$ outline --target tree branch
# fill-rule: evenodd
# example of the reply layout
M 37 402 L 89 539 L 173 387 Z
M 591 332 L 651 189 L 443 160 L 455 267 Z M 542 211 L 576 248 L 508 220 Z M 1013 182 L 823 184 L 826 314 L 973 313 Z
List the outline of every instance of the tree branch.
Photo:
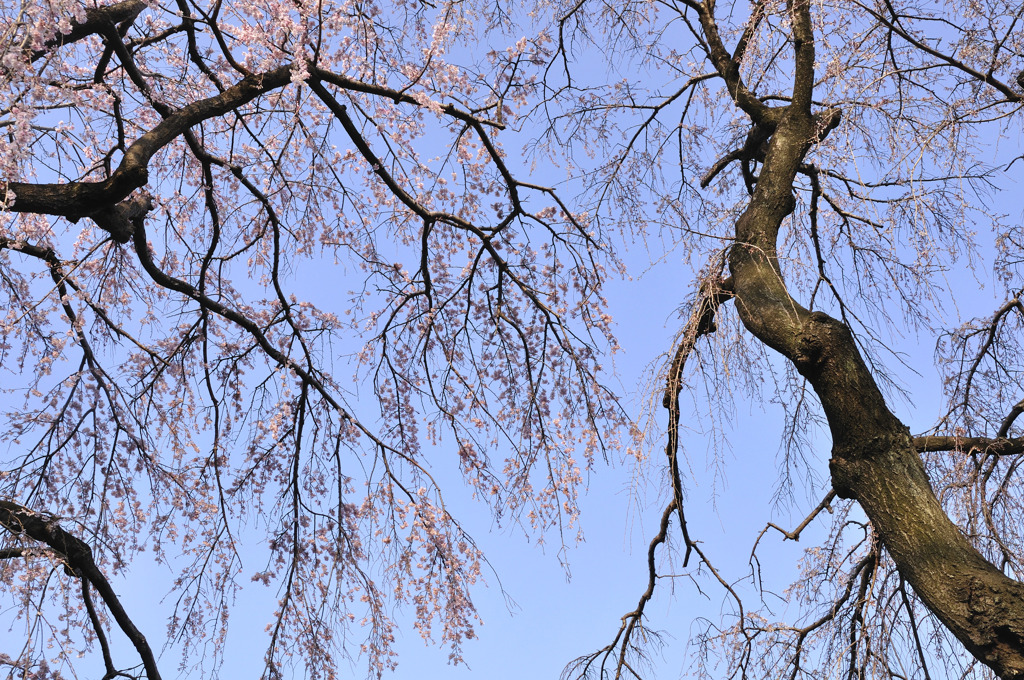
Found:
M 830 490 L 816 508 L 792 531 L 788 531 L 771 522 L 768 523 L 765 530 L 770 527 L 775 529 L 783 534 L 784 538 L 788 540 L 798 541 L 802 532 L 823 510 L 827 510 L 830 514 L 832 512 L 831 503 L 836 497 L 836 491 Z
M 997 438 L 1006 438 L 1009 432 L 1009 430 L 1018 417 L 1024 412 L 1024 399 L 1021 399 L 1011 410 L 1004 419 L 997 434 Z
M 80 539 L 61 528 L 55 518 L 36 512 L 11 501 L 0 499 L 0 525 L 15 535 L 24 535 L 48 546 L 63 558 L 68 566 L 95 588 L 121 629 L 133 644 L 140 656 L 149 680 L 160 680 L 160 675 L 153 652 L 146 639 L 127 614 L 106 578 L 94 561 L 91 547 Z
M 990 438 L 982 437 L 933 436 L 923 436 L 913 438 L 913 447 L 919 452 L 932 452 L 955 451 L 971 454 L 975 452 L 998 456 L 1014 455 L 1024 453 L 1024 437 L 1007 439 L 1003 437 Z
M 46 49 L 33 52 L 31 60 L 35 61 L 41 58 L 54 49 L 77 42 L 91 35 L 100 34 L 113 25 L 127 26 L 134 22 L 148 4 L 144 0 L 122 0 L 124 1 L 101 7 L 87 7 L 85 21 L 81 23 L 73 20 L 71 32 L 59 34 L 43 43 Z
M 195 125 L 239 108 L 261 95 L 291 83 L 292 65 L 286 64 L 270 71 L 246 77 L 232 87 L 217 95 L 191 103 L 173 113 L 130 145 L 117 169 L 105 180 L 98 182 L 71 182 L 60 184 L 40 184 L 17 182 L 6 182 L 0 191 L 0 197 L 6 193 L 9 211 L 62 216 L 75 220 L 92 215 L 124 200 L 134 191 L 148 183 L 148 163 L 155 154 L 174 139 Z
M 714 14 L 714 2 L 695 2 L 691 0 L 683 0 L 685 4 L 697 12 L 704 35 L 709 60 L 726 83 L 727 90 L 737 106 L 750 116 L 755 123 L 773 125 L 778 119 L 779 110 L 767 106 L 752 93 L 740 74 L 739 62 L 726 48 L 720 34 Z M 749 36 L 744 35 L 737 46 L 736 52 L 741 58 L 745 48 L 744 40 L 749 40 Z
M 732 297 L 732 279 L 722 280 L 719 272 L 723 263 L 719 259 L 702 283 L 697 297 L 668 371 L 662 404 L 669 412 L 667 431 L 666 455 L 668 460 L 671 486 L 676 507 L 679 513 L 680 527 L 686 545 L 683 566 L 687 566 L 694 545 L 689 536 L 683 509 L 682 485 L 678 459 L 679 437 L 678 432 L 680 416 L 679 395 L 682 388 L 682 377 L 685 364 L 701 336 L 713 333 L 716 329 L 715 317 L 721 304 Z
M 1005 83 L 995 78 L 991 71 L 984 73 L 955 58 L 931 47 L 927 43 L 912 36 L 909 31 L 903 28 L 898 15 L 890 0 L 885 0 L 884 4 L 892 18 L 888 19 L 874 9 L 875 5 L 868 5 L 861 3 L 856 4 L 872 16 L 883 26 L 897 35 L 915 48 L 943 62 L 950 67 L 960 71 L 973 80 L 986 83 L 995 89 L 1009 101 L 1019 103 L 1024 102 L 1024 96 L 1016 92 Z

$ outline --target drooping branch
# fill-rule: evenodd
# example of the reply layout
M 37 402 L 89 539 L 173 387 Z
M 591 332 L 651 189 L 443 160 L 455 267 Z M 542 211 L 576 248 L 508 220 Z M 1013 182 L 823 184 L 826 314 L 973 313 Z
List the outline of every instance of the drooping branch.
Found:
M 668 370 L 662 403 L 668 414 L 666 453 L 668 461 L 671 487 L 686 547 L 683 563 L 684 567 L 688 564 L 693 544 L 689 536 L 683 509 L 682 484 L 678 458 L 680 410 L 679 397 L 683 384 L 683 373 L 686 362 L 701 337 L 713 333 L 717 328 L 715 320 L 718 309 L 732 294 L 732 279 L 722 280 L 718 272 L 723 264 L 720 258 L 715 258 L 712 268 L 700 289 Z
M 605 678 L 610 670 L 609 665 L 613 663 L 615 680 L 620 680 L 625 674 L 638 680 L 643 678 L 633 667 L 631 655 L 643 657 L 643 649 L 636 641 L 637 635 L 654 636 L 655 632 L 646 630 L 644 623 L 644 613 L 646 606 L 653 597 L 658 577 L 656 566 L 656 555 L 658 547 L 667 540 L 672 517 L 678 508 L 674 497 L 663 510 L 658 532 L 649 544 L 647 554 L 648 578 L 647 588 L 641 596 L 636 608 L 622 617 L 620 626 L 613 639 L 609 644 L 593 653 L 577 658 L 566 667 L 561 676 L 562 680 L 571 680 L 591 677 L 591 670 L 596 667 L 598 678 Z
M 111 318 L 103 306 L 90 299 L 84 292 L 80 284 L 65 267 L 66 262 L 62 262 L 54 248 L 0 236 L 0 250 L 9 249 L 37 259 L 46 264 L 57 291 L 63 300 L 68 294 L 69 290 L 82 295 L 84 301 L 92 312 L 103 322 L 109 331 L 131 343 L 157 363 L 165 363 L 165 359 L 150 347 L 144 344 Z M 66 302 L 62 302 L 66 314 L 74 327 L 75 323 Z
M 626 673 L 635 678 L 641 678 L 631 662 L 631 656 L 643 657 L 643 648 L 635 639 L 639 636 L 656 636 L 644 626 L 644 610 L 654 596 L 659 575 L 656 558 L 658 548 L 667 541 L 672 515 L 678 515 L 685 550 L 682 567 L 688 566 L 691 554 L 695 552 L 712 573 L 717 573 L 697 544 L 689 535 L 683 504 L 683 489 L 678 459 L 680 409 L 679 397 L 683 384 L 684 368 L 699 339 L 714 332 L 717 328 L 715 319 L 720 306 L 732 296 L 731 279 L 722 280 L 720 273 L 724 260 L 724 253 L 712 259 L 668 367 L 662 403 L 669 413 L 666 448 L 672 497 L 662 513 L 658 532 L 650 541 L 647 552 L 648 583 L 635 609 L 623 616 L 618 630 L 610 643 L 593 653 L 579 658 L 566 667 L 562 675 L 563 679 L 589 677 L 592 668 L 598 668 L 598 678 L 607 677 L 609 662 L 614 662 L 614 678 L 618 680 Z
M 139 654 L 149 680 L 161 680 L 154 654 L 147 640 L 128 615 L 110 584 L 94 560 L 91 547 L 82 540 L 63 529 L 55 518 L 31 510 L 12 501 L 0 499 L 0 525 L 12 534 L 25 536 L 46 545 L 62 558 L 71 570 L 89 583 L 98 593 L 120 628 L 129 639 Z

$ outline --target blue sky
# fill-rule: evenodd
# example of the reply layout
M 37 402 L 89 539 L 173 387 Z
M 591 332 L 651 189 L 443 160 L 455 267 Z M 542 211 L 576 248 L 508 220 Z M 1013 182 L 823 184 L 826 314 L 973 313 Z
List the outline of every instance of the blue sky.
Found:
M 554 535 L 544 547 L 532 544 L 514 526 L 496 527 L 485 506 L 472 501 L 458 485 L 457 458 L 439 448 L 434 471 L 448 477 L 449 510 L 462 521 L 486 553 L 495 572 L 484 575 L 489 585 L 475 589 L 476 603 L 484 624 L 464 647 L 466 666 L 451 667 L 445 649 L 423 643 L 412 627 L 408 615 L 396 617 L 404 624 L 398 644 L 399 668 L 390 678 L 557 678 L 565 664 L 612 641 L 621 616 L 633 609 L 647 582 L 645 554 L 668 493 L 660 441 L 639 468 L 624 460 L 598 461 L 588 477 L 588 491 L 582 502 L 585 541 L 561 553 Z M 774 504 L 783 420 L 779 405 L 748 400 L 739 393 L 733 413 L 708 413 L 684 405 L 684 446 L 687 457 L 687 514 L 691 535 L 702 542 L 715 565 L 753 597 L 747 578 L 751 547 L 768 520 L 787 527 L 796 526 L 819 498 L 799 494 L 791 504 Z M 637 280 L 609 283 L 608 297 L 622 351 L 614 359 L 617 377 L 631 413 L 639 418 L 649 393 L 643 382 L 671 349 L 672 339 L 682 322 L 675 312 L 692 291 L 692 270 L 674 252 L 654 266 L 638 243 L 626 256 Z M 662 561 L 663 569 L 680 577 L 662 580 L 646 615 L 649 627 L 669 634 L 651 676 L 662 679 L 684 676 L 692 661 L 687 643 L 703 615 L 714 621 L 732 610 L 721 589 L 699 579 L 703 594 L 682 573 Z M 941 411 L 939 382 L 932 365 L 935 338 L 897 329 L 896 349 L 904 353 L 912 369 L 898 371 L 911 396 L 909 401 L 894 400 L 890 406 L 916 433 L 929 428 Z M 232 621 L 223 677 L 257 677 L 262 667 L 263 629 L 272 614 L 274 593 L 254 586 L 244 591 Z M 164 587 L 172 580 L 167 568 L 140 563 L 116 585 L 144 633 L 159 648 L 172 602 L 164 600 Z M 795 575 L 802 550 L 822 534 L 828 518 L 823 516 L 809 528 L 802 543 L 784 542 L 777 532 L 766 533 L 759 550 L 766 591 L 781 594 Z M 973 275 L 955 271 L 950 274 L 958 305 L 946 308 L 951 328 L 961 316 L 987 315 L 1002 301 L 990 285 L 984 292 Z M 817 473 L 826 479 L 829 442 L 826 431 L 812 437 Z M 996 195 L 997 207 L 1015 219 L 1021 218 L 1021 196 L 1007 193 Z M 178 657 L 173 647 L 163 654 L 164 677 L 175 677 Z M 780 617 L 786 614 L 785 601 L 768 593 L 764 598 Z M 366 667 L 358 657 L 342 676 L 363 677 Z M 717 423 L 728 440 L 724 445 L 710 433 Z M 120 663 L 131 657 L 121 641 Z M 663 428 L 665 413 L 658 407 L 657 422 Z M 883 356 L 892 370 L 898 366 Z

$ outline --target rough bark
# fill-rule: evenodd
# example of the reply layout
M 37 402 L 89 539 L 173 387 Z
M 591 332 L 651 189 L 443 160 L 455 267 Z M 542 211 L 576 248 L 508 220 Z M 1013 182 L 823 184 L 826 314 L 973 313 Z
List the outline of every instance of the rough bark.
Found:
M 751 114 L 754 124 L 775 123 L 763 166 L 749 204 L 735 225 L 736 239 L 729 258 L 738 313 L 746 329 L 786 357 L 809 382 L 820 399 L 831 430 L 833 445 L 830 469 L 836 494 L 859 502 L 900 571 L 928 607 L 975 657 L 1006 679 L 1024 679 L 1024 585 L 1009 578 L 985 560 L 943 510 L 932 489 L 908 428 L 890 411 L 847 326 L 824 313 L 803 308 L 788 292 L 778 261 L 776 247 L 780 229 L 795 207 L 794 182 L 809 149 L 839 123 L 839 111 L 811 112 L 814 72 L 814 39 L 807 2 L 791 0 L 795 65 L 792 102 L 759 119 L 759 112 L 749 104 L 735 68 L 724 64 L 720 49 L 711 49 L 712 59 L 739 107 Z M 698 7 L 706 36 L 712 44 L 718 40 L 711 11 L 703 4 Z
M 933 492 L 908 430 L 890 410 L 845 324 L 823 313 L 808 311 L 789 295 L 776 258 L 776 241 L 783 222 L 794 208 L 793 183 L 802 160 L 821 127 L 820 118 L 790 106 L 772 139 L 754 195 L 736 226 L 736 242 L 729 259 L 739 317 L 752 334 L 791 360 L 819 396 L 834 439 L 830 467 L 834 488 L 839 496 L 858 500 L 901 572 L 925 603 L 974 656 L 1006 679 L 1024 678 L 1024 585 L 1009 578 L 987 562 L 946 515 Z

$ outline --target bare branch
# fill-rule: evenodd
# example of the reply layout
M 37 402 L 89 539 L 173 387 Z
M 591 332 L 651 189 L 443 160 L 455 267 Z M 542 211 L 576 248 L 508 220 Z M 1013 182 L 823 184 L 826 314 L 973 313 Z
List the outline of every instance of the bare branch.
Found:
M 824 510 L 832 511 L 830 504 L 836 497 L 836 491 L 830 490 L 819 504 L 796 528 L 791 531 L 785 530 L 773 523 L 768 523 L 767 527 L 773 528 L 782 533 L 786 540 L 799 541 L 800 535 L 805 528 Z
M 932 452 L 953 451 L 965 453 L 981 453 L 996 456 L 1008 456 L 1024 453 L 1024 437 L 1007 439 L 1002 437 L 991 438 L 979 437 L 939 436 L 923 436 L 913 438 L 914 448 L 920 452 Z

